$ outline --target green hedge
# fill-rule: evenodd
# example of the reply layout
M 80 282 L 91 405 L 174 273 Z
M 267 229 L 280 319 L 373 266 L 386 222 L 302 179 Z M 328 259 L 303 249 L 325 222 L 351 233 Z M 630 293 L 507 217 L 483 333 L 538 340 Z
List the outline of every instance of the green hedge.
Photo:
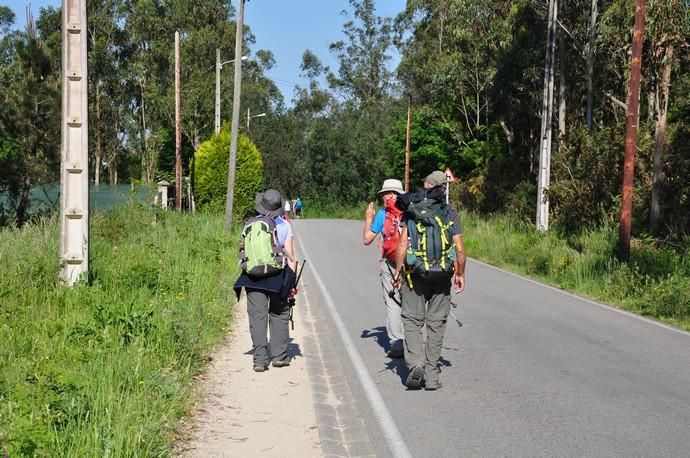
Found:
M 230 142 L 230 125 L 226 124 L 219 133 L 200 145 L 195 154 L 193 166 L 193 186 L 196 203 L 199 209 L 205 211 L 213 213 L 224 213 L 226 202 Z M 233 212 L 235 220 L 240 220 L 253 211 L 256 193 L 263 190 L 264 179 L 262 155 L 257 148 L 246 136 L 241 134 L 238 139 Z

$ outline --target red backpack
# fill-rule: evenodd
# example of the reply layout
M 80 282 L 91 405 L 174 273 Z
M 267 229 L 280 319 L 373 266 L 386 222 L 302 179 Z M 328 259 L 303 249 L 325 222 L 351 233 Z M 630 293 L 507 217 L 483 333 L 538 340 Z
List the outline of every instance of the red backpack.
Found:
M 383 228 L 381 233 L 383 242 L 382 245 L 382 256 L 392 262 L 395 262 L 395 256 L 400 237 L 400 229 L 399 225 L 402 214 L 402 211 L 395 207 L 385 209 L 385 218 Z

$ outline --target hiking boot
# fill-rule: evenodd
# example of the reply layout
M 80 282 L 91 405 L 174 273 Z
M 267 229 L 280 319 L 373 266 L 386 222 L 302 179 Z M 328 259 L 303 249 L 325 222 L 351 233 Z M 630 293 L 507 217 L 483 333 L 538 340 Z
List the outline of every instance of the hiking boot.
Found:
M 404 356 L 404 350 L 402 349 L 392 349 L 387 352 L 387 357 L 392 359 L 396 359 L 403 358 Z
M 287 359 L 278 360 L 274 360 L 272 361 L 272 365 L 275 367 L 286 367 L 290 365 L 290 360 L 286 358 Z
M 420 366 L 415 366 L 410 372 L 406 380 L 406 386 L 411 389 L 418 389 L 421 387 L 424 376 L 424 369 Z
M 268 370 L 268 365 L 264 363 L 255 363 L 253 367 L 253 370 L 256 372 L 263 372 L 267 370 Z

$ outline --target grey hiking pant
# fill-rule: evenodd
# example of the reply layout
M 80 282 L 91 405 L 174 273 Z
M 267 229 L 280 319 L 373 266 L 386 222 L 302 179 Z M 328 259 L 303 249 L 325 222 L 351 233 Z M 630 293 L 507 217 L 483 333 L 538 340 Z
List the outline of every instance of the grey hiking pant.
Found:
M 431 284 L 413 275 L 413 288 L 411 289 L 406 279 L 401 287 L 402 299 L 402 306 L 401 317 L 404 328 L 405 342 L 405 361 L 409 369 L 419 366 L 424 367 L 426 381 L 437 381 L 440 371 L 437 364 L 440 357 L 447 320 L 450 311 L 451 301 L 450 291 L 451 287 L 451 278 L 446 282 Z M 424 342 L 423 332 L 426 325 L 426 342 Z
M 386 314 L 386 329 L 390 344 L 390 350 L 403 350 L 403 345 L 404 333 L 401 318 L 401 306 L 394 301 L 400 299 L 396 292 L 393 299 L 389 295 L 389 291 L 394 291 L 392 285 L 392 273 L 395 269 L 395 265 L 390 263 L 385 259 L 380 260 L 380 277 L 382 285 L 384 303 Z
M 247 308 L 251 338 L 253 347 L 253 359 L 254 365 L 268 364 L 269 360 L 267 350 L 267 329 L 270 325 L 270 351 L 272 360 L 282 360 L 288 357 L 287 351 L 289 336 L 289 306 L 278 294 L 246 288 L 247 298 Z

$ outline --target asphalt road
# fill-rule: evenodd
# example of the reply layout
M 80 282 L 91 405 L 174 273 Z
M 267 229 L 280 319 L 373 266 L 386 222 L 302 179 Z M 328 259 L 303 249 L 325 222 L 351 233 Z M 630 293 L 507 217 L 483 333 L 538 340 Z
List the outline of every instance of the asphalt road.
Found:
M 403 383 L 408 372 L 402 360 L 387 360 L 382 295 L 377 272 L 377 248 L 361 245 L 362 223 L 357 221 L 299 220 L 294 222 L 300 257 L 309 261 L 303 280 L 311 304 L 316 304 L 325 317 L 322 324 L 333 341 L 355 404 L 378 456 L 410 455 L 420 457 L 499 456 L 690 456 L 690 334 L 580 298 L 474 261 L 468 262 L 466 291 L 454 299 L 460 306 L 453 311 L 465 325 L 461 328 L 449 319 L 441 360 L 443 389 L 436 391 L 408 391 Z

